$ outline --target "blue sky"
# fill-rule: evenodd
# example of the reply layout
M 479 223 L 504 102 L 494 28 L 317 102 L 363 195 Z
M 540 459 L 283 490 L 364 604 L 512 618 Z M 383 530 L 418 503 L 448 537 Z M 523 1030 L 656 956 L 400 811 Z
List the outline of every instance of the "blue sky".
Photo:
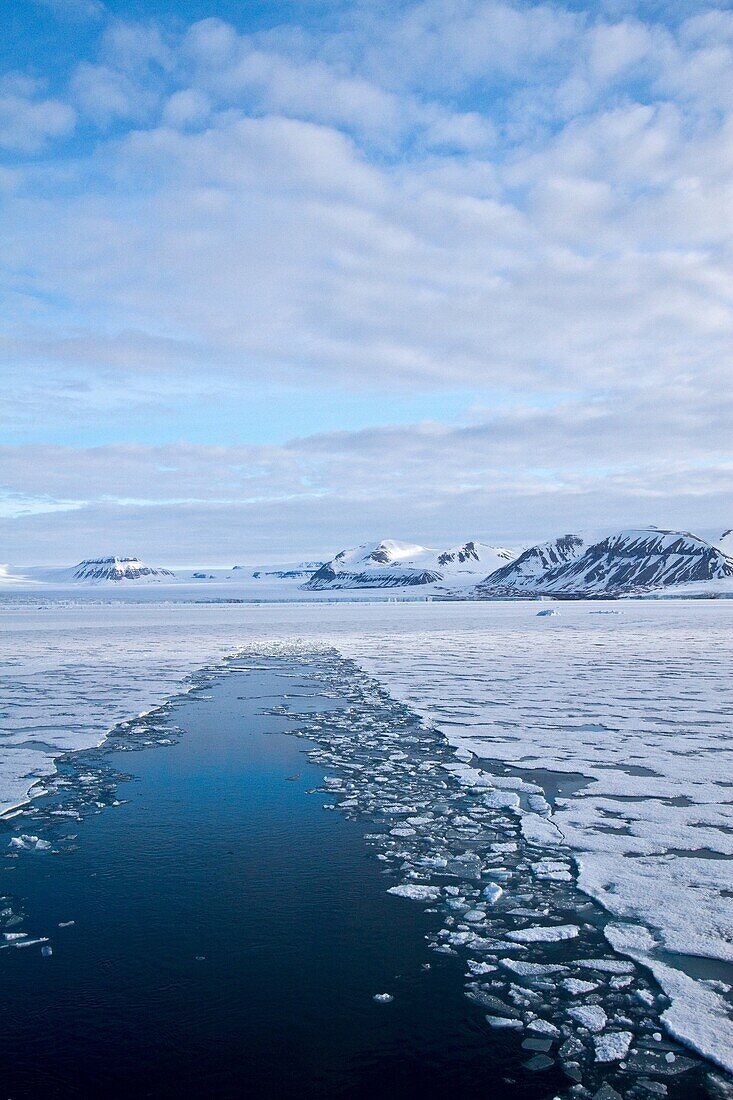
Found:
M 733 15 L 726 4 L 512 3 L 502 0 L 261 4 L 160 0 L 19 0 L 8 13 L 0 53 L 0 561 L 63 563 L 98 552 L 136 553 L 163 563 L 316 556 L 371 538 L 396 536 L 440 546 L 474 538 L 516 545 L 577 528 L 647 523 L 709 529 L 733 524 L 731 500 L 731 200 L 733 196 Z

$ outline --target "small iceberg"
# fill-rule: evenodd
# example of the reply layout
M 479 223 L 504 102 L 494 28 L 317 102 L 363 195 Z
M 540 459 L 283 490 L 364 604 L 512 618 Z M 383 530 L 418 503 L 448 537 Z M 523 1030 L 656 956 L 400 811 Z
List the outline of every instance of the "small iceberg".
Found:
M 549 617 L 558 616 L 559 612 L 553 609 L 546 609 L 538 612 L 536 617 Z

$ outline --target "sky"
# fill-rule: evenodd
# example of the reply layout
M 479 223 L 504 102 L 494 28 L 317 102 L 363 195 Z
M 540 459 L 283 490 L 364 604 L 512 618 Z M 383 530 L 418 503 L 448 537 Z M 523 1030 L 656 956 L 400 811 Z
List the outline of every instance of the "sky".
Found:
M 0 73 L 0 562 L 59 565 L 102 554 L 139 555 L 154 564 L 224 564 L 330 556 L 345 547 L 387 536 L 442 547 L 473 539 L 516 547 L 568 531 L 653 524 L 695 530 L 733 527 L 733 12 L 727 4 L 688 2 L 511 3 L 504 0 L 251 0 L 17 0 L 4 15 Z

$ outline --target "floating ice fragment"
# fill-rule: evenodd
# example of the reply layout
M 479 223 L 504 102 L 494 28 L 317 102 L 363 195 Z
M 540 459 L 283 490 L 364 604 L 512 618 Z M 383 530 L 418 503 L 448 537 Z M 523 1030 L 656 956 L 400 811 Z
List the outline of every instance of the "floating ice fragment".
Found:
M 580 1064 L 576 1062 L 570 1061 L 563 1064 L 562 1067 L 563 1071 L 569 1079 L 577 1083 L 582 1082 L 582 1072 Z
M 511 791 L 492 790 L 485 795 L 483 800 L 485 805 L 497 809 L 515 809 L 519 807 L 520 803 L 520 798 L 515 792 Z
M 523 1049 L 540 1053 L 545 1053 L 549 1052 L 552 1046 L 552 1040 L 548 1038 L 530 1037 L 523 1040 L 522 1045 Z
M 486 1014 L 485 1019 L 493 1029 L 510 1029 L 523 1030 L 523 1024 L 520 1019 L 501 1017 Z
M 52 956 L 53 952 L 52 947 L 48 944 L 44 944 L 41 948 L 41 955 L 44 957 L 48 957 Z
M 507 938 L 519 943 L 548 942 L 557 942 L 576 938 L 579 934 L 580 928 L 575 925 L 559 925 L 557 926 L 533 926 L 507 933 Z
M 503 888 L 494 882 L 490 882 L 483 890 L 482 893 L 483 897 L 492 905 L 496 903 L 503 893 Z
M 554 617 L 559 615 L 558 611 L 554 609 L 546 609 L 538 612 L 536 617 Z
M 9 848 L 19 850 L 47 850 L 51 848 L 50 842 L 41 839 L 34 835 L 23 834 L 11 838 L 8 845 Z
M 550 1068 L 554 1064 L 553 1059 L 544 1054 L 538 1054 L 522 1064 L 523 1068 L 533 1072 L 539 1072 Z
M 598 988 L 598 984 L 594 982 L 590 982 L 579 979 L 572 978 L 562 979 L 561 985 L 567 992 L 574 996 L 590 992 Z
M 560 964 L 539 964 L 504 958 L 499 961 L 501 967 L 527 979 L 546 976 L 567 971 L 567 967 Z
M 597 1005 L 586 1005 L 582 1006 L 578 1006 L 568 1009 L 568 1015 L 583 1027 L 594 1033 L 601 1032 L 606 1026 L 607 1022 L 607 1015 L 601 1006 Z
M 550 1022 L 540 1018 L 533 1020 L 528 1024 L 527 1029 L 530 1033 L 551 1037 L 557 1039 L 561 1034 L 560 1029 Z
M 391 1003 L 394 999 L 393 995 L 386 993 L 381 993 L 373 995 L 373 1000 L 378 1003 Z
M 576 965 L 585 969 L 589 969 L 612 974 L 621 975 L 633 974 L 635 970 L 634 964 L 628 961 L 617 959 L 612 959 L 601 958 L 597 959 L 585 959 L 576 961 Z
M 596 1036 L 594 1040 L 596 1062 L 605 1063 L 622 1060 L 627 1054 L 634 1035 L 628 1031 L 621 1032 L 610 1032 Z
M 470 959 L 467 962 L 469 973 L 473 976 L 478 976 L 497 971 L 497 966 L 492 964 Z
M 542 860 L 531 864 L 532 871 L 535 877 L 543 881 L 572 881 L 572 876 L 569 865 L 563 862 L 551 860 Z
M 516 1020 L 520 1020 L 520 1014 L 518 1010 L 507 1004 L 498 997 L 491 993 L 479 988 L 471 988 L 465 993 L 466 997 L 485 1008 L 489 1009 L 493 1015 L 505 1016 Z
M 428 885 L 408 884 L 402 884 L 388 889 L 388 893 L 418 901 L 435 901 L 439 899 L 441 894 L 440 888 Z
M 604 1082 L 593 1096 L 593 1100 L 624 1100 L 621 1096 L 608 1082 Z
M 694 1068 L 696 1064 L 692 1059 L 677 1055 L 673 1063 L 668 1063 L 661 1051 L 633 1050 L 627 1060 L 627 1068 L 630 1073 L 649 1073 L 660 1076 L 678 1076 Z

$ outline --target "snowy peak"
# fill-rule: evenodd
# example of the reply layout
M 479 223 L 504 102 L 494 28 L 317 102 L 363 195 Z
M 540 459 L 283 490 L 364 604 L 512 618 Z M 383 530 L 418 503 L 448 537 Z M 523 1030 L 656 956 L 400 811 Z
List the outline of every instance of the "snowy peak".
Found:
M 578 535 L 567 534 L 555 539 L 529 548 L 508 564 L 498 569 L 484 580 L 481 586 L 482 594 L 501 594 L 534 589 L 538 580 L 551 570 L 576 559 L 582 553 L 585 546 L 584 539 Z
M 619 595 L 644 592 L 691 583 L 733 578 L 733 560 L 718 547 L 691 533 L 644 528 L 619 531 L 587 547 L 579 536 L 565 536 L 554 543 L 531 548 L 507 568 L 498 570 L 479 587 L 478 594 L 484 596 L 504 594 L 554 594 L 566 596 Z
M 470 541 L 457 549 L 441 553 L 438 558 L 439 565 L 446 566 L 453 564 L 461 564 L 473 562 L 480 562 L 481 558 L 480 550 L 481 544 Z
M 154 568 L 144 563 L 137 557 L 112 557 L 84 560 L 71 570 L 74 581 L 122 581 L 139 580 L 145 578 L 166 577 L 170 578 L 174 576 L 173 572 L 163 568 Z
M 418 557 L 426 553 L 425 548 L 419 545 L 386 539 L 376 543 L 363 544 L 350 550 L 343 550 L 334 557 L 333 563 L 342 566 L 374 566 L 391 565 Z
M 733 560 L 720 550 L 692 533 L 660 530 L 652 528 L 621 531 L 589 547 L 581 557 L 567 565 L 549 572 L 545 578 L 545 589 L 550 592 L 569 593 L 578 588 L 582 591 L 613 594 L 650 590 L 700 581 L 706 581 L 733 577 Z
M 16 571 L 17 580 L 38 584 L 48 583 L 57 585 L 132 582 L 145 582 L 175 579 L 175 574 L 167 569 L 149 566 L 138 558 L 110 556 L 83 560 L 76 565 L 68 568 L 46 568 L 36 567 L 23 571 Z
M 456 585 L 474 585 L 481 576 L 510 560 L 514 556 L 510 550 L 472 541 L 444 550 L 431 549 L 420 545 L 392 540 L 382 540 L 377 543 L 364 544 L 349 550 L 343 550 L 313 574 L 304 587 L 311 590 L 357 588 L 385 588 L 437 584 L 444 581 Z

